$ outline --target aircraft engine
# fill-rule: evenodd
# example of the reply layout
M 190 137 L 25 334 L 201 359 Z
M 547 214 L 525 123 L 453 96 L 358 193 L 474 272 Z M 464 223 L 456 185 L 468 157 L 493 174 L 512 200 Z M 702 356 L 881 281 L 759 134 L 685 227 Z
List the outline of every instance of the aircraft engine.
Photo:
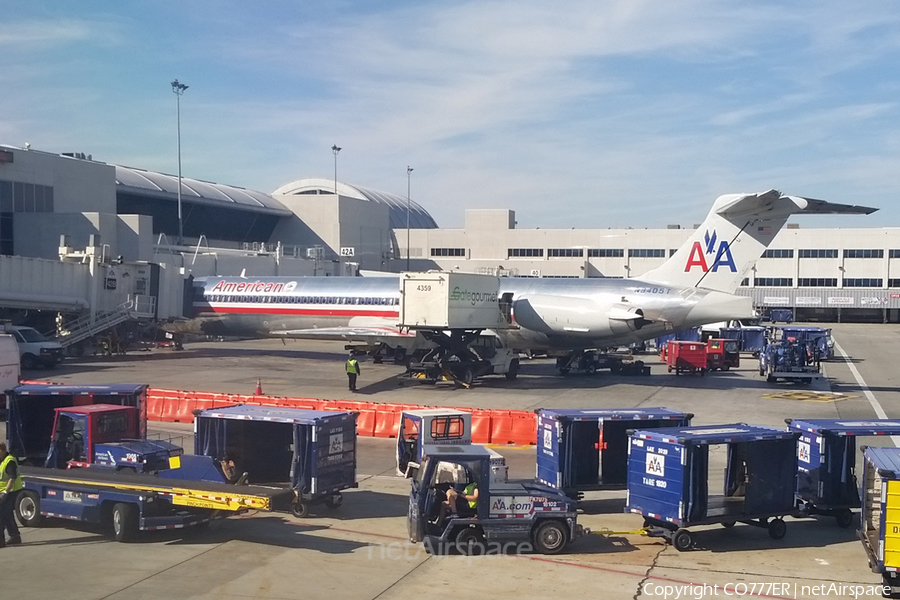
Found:
M 513 315 L 516 323 L 522 327 L 549 335 L 571 335 L 595 338 L 622 335 L 639 330 L 648 323 L 642 310 L 626 304 L 615 302 L 600 302 L 590 299 L 538 294 L 520 296 L 513 304 Z

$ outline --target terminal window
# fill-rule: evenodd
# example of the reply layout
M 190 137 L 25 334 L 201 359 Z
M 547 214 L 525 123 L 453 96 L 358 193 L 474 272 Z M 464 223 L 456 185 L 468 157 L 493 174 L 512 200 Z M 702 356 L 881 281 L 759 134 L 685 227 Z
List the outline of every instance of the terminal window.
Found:
M 629 249 L 628 254 L 629 257 L 638 258 L 662 258 L 666 257 L 666 253 L 665 249 Z
M 794 254 L 794 249 L 768 249 L 763 253 L 762 258 L 793 258 Z
M 454 256 L 461 257 L 465 256 L 465 248 L 430 248 L 430 255 L 433 257 L 445 257 Z
M 838 258 L 838 249 L 799 249 L 799 258 Z
M 754 278 L 754 286 L 765 287 L 791 287 L 793 284 L 793 278 Z
M 798 287 L 837 287 L 837 278 L 798 278 Z
M 35 184 L 0 180 L 0 213 L 8 213 L 12 212 L 21 213 L 26 212 L 35 213 L 53 212 L 54 198 L 53 187 Z
M 843 287 L 882 287 L 883 283 L 883 279 L 879 278 L 845 278 L 843 281 Z
M 624 257 L 624 249 L 602 248 L 598 248 L 594 249 L 588 249 L 588 257 L 607 258 L 620 258 Z
M 889 251 L 889 258 L 900 258 L 900 249 L 892 249 L 890 250 Z
M 843 253 L 844 258 L 884 258 L 884 249 L 845 249 Z
M 900 287 L 900 279 L 889 279 L 888 282 L 888 287 L 893 288 L 895 288 Z
M 509 248 L 508 251 L 508 258 L 519 257 L 544 257 L 544 250 L 537 248 Z
M 552 249 L 548 249 L 548 257 L 583 257 L 583 249 L 579 248 L 556 249 L 550 248 Z

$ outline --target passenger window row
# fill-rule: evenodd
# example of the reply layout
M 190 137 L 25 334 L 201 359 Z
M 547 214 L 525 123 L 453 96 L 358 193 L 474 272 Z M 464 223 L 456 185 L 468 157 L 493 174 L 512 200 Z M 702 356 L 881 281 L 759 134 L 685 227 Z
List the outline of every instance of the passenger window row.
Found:
M 263 303 L 286 304 L 318 304 L 341 305 L 367 305 L 390 306 L 399 305 L 399 298 L 371 297 L 334 297 L 312 296 L 289 296 L 213 294 L 204 297 L 206 301 L 218 303 Z

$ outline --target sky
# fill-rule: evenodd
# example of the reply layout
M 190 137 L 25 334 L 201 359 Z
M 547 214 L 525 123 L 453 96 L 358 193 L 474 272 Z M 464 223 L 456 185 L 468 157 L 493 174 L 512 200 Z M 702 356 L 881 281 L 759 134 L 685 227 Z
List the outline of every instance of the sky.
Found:
M 4 109 L 0 124 L 0 143 L 52 152 L 84 152 L 99 161 L 177 174 L 176 99 L 170 84 L 174 78 L 189 86 L 180 100 L 183 176 L 270 192 L 293 179 L 334 176 L 336 144 L 338 180 L 411 198 L 428 210 L 442 227 L 462 227 L 465 208 L 513 208 L 520 227 L 563 228 L 650 227 L 699 224 L 718 194 L 776 189 L 789 194 L 881 208 L 868 217 L 793 217 L 803 226 L 900 227 L 900 3 L 895 0 L 794 2 L 703 0 L 573 0 L 381 1 L 362 0 L 134 2 L 0 0 L 0 78 Z

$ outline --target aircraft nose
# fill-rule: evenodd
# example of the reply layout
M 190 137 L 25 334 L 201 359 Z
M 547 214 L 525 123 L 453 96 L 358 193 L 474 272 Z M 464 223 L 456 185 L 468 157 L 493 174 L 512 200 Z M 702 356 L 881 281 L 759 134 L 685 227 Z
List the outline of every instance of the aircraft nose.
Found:
M 754 317 L 753 302 L 752 298 L 734 295 L 716 291 L 708 291 L 691 310 L 688 316 L 689 321 L 696 324 L 703 324 L 721 321 L 743 319 L 749 319 Z

